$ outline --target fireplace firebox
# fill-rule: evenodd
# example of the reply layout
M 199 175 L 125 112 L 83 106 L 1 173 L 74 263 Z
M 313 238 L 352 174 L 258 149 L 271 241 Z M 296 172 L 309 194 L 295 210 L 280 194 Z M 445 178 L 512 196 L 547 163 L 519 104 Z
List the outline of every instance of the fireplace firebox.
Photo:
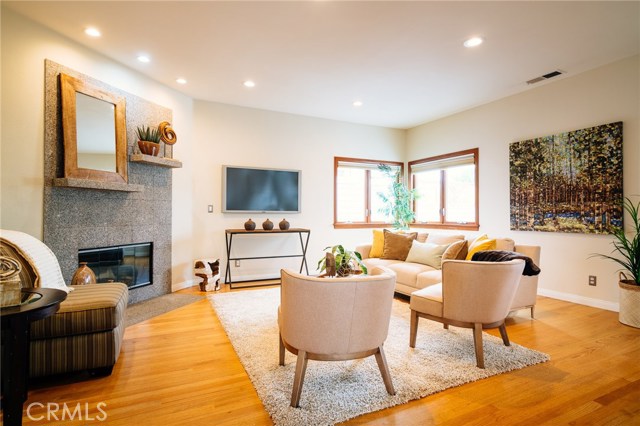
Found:
M 96 275 L 96 280 L 98 283 L 107 282 L 121 282 L 126 284 L 130 289 L 153 284 L 152 263 L 153 245 L 151 242 L 143 243 L 86 249 L 80 249 L 78 253 L 79 262 L 86 262 Z

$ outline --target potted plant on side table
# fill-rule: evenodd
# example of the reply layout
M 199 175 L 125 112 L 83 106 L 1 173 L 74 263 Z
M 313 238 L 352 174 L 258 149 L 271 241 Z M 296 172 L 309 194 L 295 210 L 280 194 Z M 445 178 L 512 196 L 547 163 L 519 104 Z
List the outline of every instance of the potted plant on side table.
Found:
M 624 210 L 631 217 L 630 232 L 625 232 L 624 226 L 614 232 L 615 239 L 613 242 L 614 249 L 612 253 L 621 255 L 621 257 L 616 257 L 609 255 L 597 254 L 596 256 L 611 260 L 622 266 L 619 282 L 620 292 L 619 322 L 633 327 L 640 328 L 640 219 L 639 215 L 640 209 L 640 202 L 634 205 L 630 198 L 625 198 L 623 205 Z
M 324 248 L 326 255 L 318 261 L 318 268 L 322 274 L 326 269 L 328 276 L 333 276 L 333 264 L 335 261 L 335 274 L 342 277 L 354 274 L 362 273 L 367 274 L 367 268 L 362 262 L 362 257 L 359 252 L 346 250 L 342 245 L 336 245 Z

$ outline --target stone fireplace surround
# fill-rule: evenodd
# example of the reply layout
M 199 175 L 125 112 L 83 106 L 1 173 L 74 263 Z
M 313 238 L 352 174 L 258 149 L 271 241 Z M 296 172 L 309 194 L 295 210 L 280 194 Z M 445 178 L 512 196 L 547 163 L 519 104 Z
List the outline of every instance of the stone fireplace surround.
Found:
M 44 213 L 44 242 L 52 249 L 59 261 L 65 281 L 69 283 L 78 264 L 78 250 L 82 249 L 148 242 L 153 242 L 153 284 L 129 290 L 129 302 L 134 303 L 171 292 L 171 247 L 172 169 L 147 164 L 128 162 L 128 183 L 135 185 L 143 185 L 143 190 L 139 192 L 128 192 L 53 186 L 53 179 L 64 177 L 64 163 L 62 127 L 58 75 L 62 72 L 124 97 L 126 101 L 126 119 L 128 156 L 137 151 L 136 126 L 154 126 L 163 121 L 172 121 L 172 112 L 168 109 L 113 87 L 49 60 L 45 60 L 45 70 Z

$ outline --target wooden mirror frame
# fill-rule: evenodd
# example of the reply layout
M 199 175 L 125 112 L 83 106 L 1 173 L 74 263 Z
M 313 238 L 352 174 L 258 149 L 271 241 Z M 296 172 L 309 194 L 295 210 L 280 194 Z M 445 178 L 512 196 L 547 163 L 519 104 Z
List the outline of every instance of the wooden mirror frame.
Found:
M 126 114 L 125 109 L 125 98 L 105 91 L 91 84 L 62 73 L 60 79 L 62 114 L 62 120 L 64 147 L 64 177 L 97 181 L 123 183 L 128 183 L 127 168 Z M 115 135 L 116 172 L 81 168 L 78 167 L 76 104 L 76 92 L 110 103 L 114 105 Z

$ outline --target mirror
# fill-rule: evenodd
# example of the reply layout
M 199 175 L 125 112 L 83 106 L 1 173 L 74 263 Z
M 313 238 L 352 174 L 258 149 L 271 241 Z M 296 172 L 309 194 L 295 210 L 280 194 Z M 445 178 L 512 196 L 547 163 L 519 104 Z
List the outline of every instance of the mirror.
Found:
M 62 118 L 64 142 L 64 173 L 66 178 L 72 178 L 127 183 L 127 153 L 125 111 L 125 98 L 106 92 L 95 86 L 64 74 L 60 74 L 60 80 L 62 107 Z

